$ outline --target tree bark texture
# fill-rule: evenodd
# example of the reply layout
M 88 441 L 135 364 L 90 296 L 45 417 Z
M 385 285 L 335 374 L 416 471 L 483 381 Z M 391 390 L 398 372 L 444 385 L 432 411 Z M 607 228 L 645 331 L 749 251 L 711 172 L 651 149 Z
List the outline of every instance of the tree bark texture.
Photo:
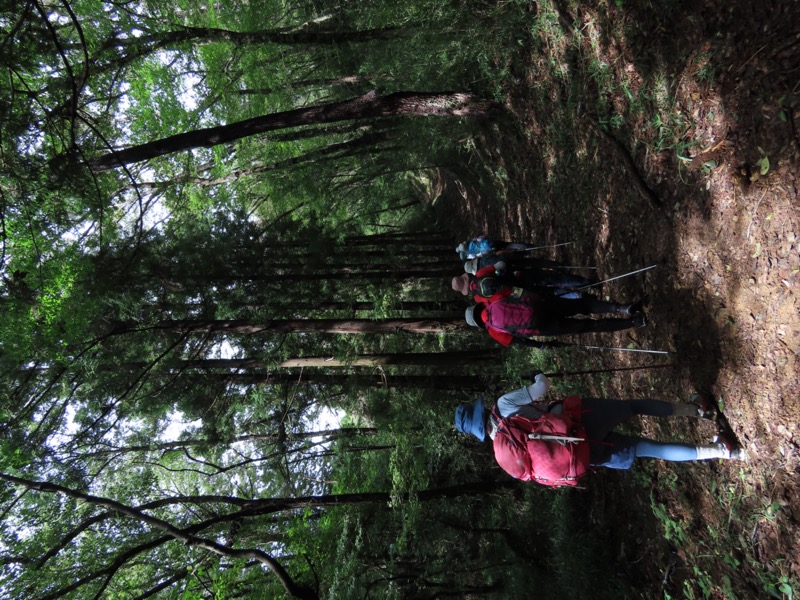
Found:
M 400 92 L 380 97 L 374 91 L 350 100 L 298 109 L 256 117 L 225 125 L 189 131 L 102 155 L 92 161 L 93 170 L 101 171 L 151 159 L 180 151 L 201 147 L 211 147 L 265 132 L 285 128 L 328 123 L 345 120 L 403 116 L 478 117 L 486 116 L 496 109 L 496 105 L 481 100 L 472 94 L 458 92 L 440 93 Z
M 480 350 L 448 353 L 379 354 L 359 356 L 348 360 L 338 360 L 333 357 L 300 357 L 287 359 L 276 365 L 281 368 L 320 367 L 375 366 L 404 365 L 428 365 L 434 367 L 449 367 L 463 365 L 468 362 L 486 362 L 499 359 L 502 354 L 493 350 Z
M 214 376 L 223 382 L 238 385 L 311 384 L 315 385 L 338 386 L 350 385 L 359 388 L 371 387 L 375 388 L 426 389 L 468 389 L 473 390 L 482 389 L 485 385 L 480 377 L 465 375 L 438 375 L 434 376 L 414 375 L 374 374 L 374 376 L 358 375 L 310 375 L 306 372 L 300 380 L 295 373 L 269 373 L 259 374 L 249 373 L 233 375 L 220 374 Z M 281 364 L 297 360 L 309 361 L 305 366 L 319 366 L 323 367 L 338 366 L 329 364 L 327 358 L 320 357 L 322 364 L 312 365 L 313 356 L 301 359 L 290 359 Z M 350 362 L 345 366 L 368 366 L 388 364 L 412 364 L 410 363 L 375 363 L 369 362 L 359 363 L 364 357 L 356 358 L 356 364 Z M 428 361 L 416 364 L 429 364 L 435 366 L 441 363 Z M 484 355 L 479 359 L 485 361 L 493 359 Z M 448 360 L 444 364 L 454 364 Z
M 164 361 L 163 366 L 173 370 L 224 370 L 234 370 L 311 367 L 330 368 L 365 366 L 371 367 L 395 365 L 422 365 L 434 367 L 459 366 L 472 362 L 488 362 L 498 360 L 503 356 L 502 349 L 492 349 L 437 353 L 378 354 L 358 356 L 348 360 L 340 360 L 330 356 L 297 357 L 284 360 L 276 365 L 260 359 L 205 359 Z M 255 374 L 231 375 L 221 374 L 223 378 L 231 377 L 231 383 L 289 383 L 298 381 L 296 376 L 285 379 L 281 374 Z M 152 366 L 147 362 L 127 362 L 108 370 L 119 369 L 135 370 Z M 400 382 L 407 381 L 409 385 L 423 382 L 427 377 L 397 376 Z M 454 382 L 458 381 L 466 383 L 467 379 L 459 379 L 455 376 L 444 376 L 442 380 Z M 327 383 L 330 376 L 315 377 L 313 383 Z M 385 385 L 393 387 L 390 382 L 395 376 L 387 375 Z M 98 370 L 107 370 L 100 366 Z
M 461 314 L 434 319 L 399 318 L 379 320 L 361 319 L 303 319 L 269 320 L 258 322 L 239 320 L 167 320 L 157 323 L 153 329 L 166 331 L 211 333 L 216 332 L 225 332 L 245 334 L 266 333 L 320 333 L 343 334 L 381 334 L 403 332 L 421 334 L 429 334 L 444 333 L 467 329 L 467 324 Z

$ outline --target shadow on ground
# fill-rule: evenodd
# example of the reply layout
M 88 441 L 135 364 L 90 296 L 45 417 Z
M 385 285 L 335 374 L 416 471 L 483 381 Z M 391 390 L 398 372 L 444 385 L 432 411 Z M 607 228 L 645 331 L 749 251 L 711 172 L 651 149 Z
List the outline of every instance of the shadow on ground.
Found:
M 531 48 L 547 47 L 547 54 L 519 51 L 508 85 L 508 107 L 516 125 L 488 126 L 476 143 L 475 159 L 468 166 L 436 173 L 443 189 L 434 207 L 455 239 L 481 232 L 543 244 L 574 241 L 574 245 L 549 257 L 596 265 L 605 278 L 657 263 L 657 269 L 608 284 L 602 293 L 622 300 L 646 291 L 651 297 L 649 328 L 602 338 L 605 344 L 669 350 L 680 367 L 667 371 L 639 371 L 604 382 L 586 382 L 587 389 L 621 397 L 654 396 L 685 401 L 693 390 L 710 392 L 752 460 L 747 464 L 673 465 L 651 462 L 632 473 L 594 477 L 591 506 L 597 527 L 616 528 L 610 539 L 624 569 L 648 597 L 687 592 L 702 597 L 780 597 L 800 576 L 800 410 L 797 399 L 800 350 L 800 274 L 798 190 L 800 94 L 800 2 L 628 3 L 618 8 L 603 2 L 538 3 L 537 24 L 550 15 L 551 29 L 535 28 Z M 668 422 L 641 424 L 644 434 L 705 441 L 715 432 L 709 424 Z M 666 359 L 621 353 L 589 355 L 591 363 L 605 367 L 653 364 Z M 658 206 L 642 191 L 641 183 L 656 195 Z M 495 181 L 490 193 L 483 184 Z

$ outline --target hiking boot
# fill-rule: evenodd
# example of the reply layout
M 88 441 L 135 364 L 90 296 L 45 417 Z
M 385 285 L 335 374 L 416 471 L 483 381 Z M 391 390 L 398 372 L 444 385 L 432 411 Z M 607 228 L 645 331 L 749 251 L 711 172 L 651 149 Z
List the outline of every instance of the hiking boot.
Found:
M 703 394 L 697 392 L 690 394 L 689 403 L 695 405 L 697 408 L 697 417 L 703 418 L 711 420 L 716 420 L 717 416 L 717 408 L 712 398 L 707 394 Z
M 672 404 L 672 416 L 681 417 L 706 418 L 706 412 L 701 409 L 697 404 L 690 402 L 688 403 L 680 403 Z
M 633 316 L 630 320 L 632 326 L 637 328 L 641 328 L 645 327 L 648 323 L 647 317 L 644 313 L 640 313 Z
M 644 304 L 648 301 L 648 297 L 646 295 L 628 305 L 623 308 L 623 314 L 632 315 L 637 315 L 643 313 Z
M 748 459 L 745 449 L 740 446 L 729 436 L 722 433 L 714 437 L 714 442 L 720 447 L 723 454 L 721 458 L 733 460 L 737 460 L 746 462 Z

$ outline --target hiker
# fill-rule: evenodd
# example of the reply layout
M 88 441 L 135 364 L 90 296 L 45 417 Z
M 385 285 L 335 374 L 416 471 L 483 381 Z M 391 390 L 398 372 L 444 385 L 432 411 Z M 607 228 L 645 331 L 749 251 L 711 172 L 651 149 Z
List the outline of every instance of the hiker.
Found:
M 551 295 L 569 299 L 579 299 L 584 297 L 588 294 L 570 288 L 560 287 L 552 287 L 548 285 L 537 285 L 531 286 L 524 282 L 511 277 L 498 277 L 490 275 L 481 277 L 475 277 L 465 272 L 460 276 L 453 278 L 451 282 L 452 289 L 476 302 L 485 304 L 490 301 L 495 294 L 502 290 L 518 287 L 530 292 L 542 295 Z
M 565 266 L 561 263 L 550 259 L 534 257 L 519 251 L 509 252 L 506 251 L 502 252 L 494 252 L 469 259 L 464 262 L 464 271 L 470 273 L 474 273 L 488 266 L 501 263 L 512 271 L 523 269 L 559 269 Z
M 524 243 L 504 241 L 492 238 L 486 235 L 481 235 L 470 240 L 460 243 L 455 250 L 459 257 L 462 261 L 492 254 L 514 252 L 524 252 L 530 246 Z
M 514 265 L 504 260 L 493 261 L 492 259 L 473 259 L 465 262 L 464 267 L 465 273 L 480 279 L 486 277 L 495 277 L 514 283 L 516 287 L 520 287 L 528 290 L 538 287 L 585 287 L 595 284 L 597 280 L 551 269 L 526 267 Z
M 590 296 L 577 299 L 569 299 L 527 292 L 518 288 L 500 290 L 485 303 L 473 305 L 466 309 L 465 320 L 470 326 L 486 330 L 492 338 L 506 347 L 513 343 L 542 348 L 548 344 L 531 339 L 531 336 L 554 336 L 598 332 L 612 332 L 634 327 L 639 328 L 648 324 L 643 310 L 644 298 L 629 304 L 603 301 Z M 570 317 L 581 314 L 623 314 L 629 318 L 574 319 Z
M 715 459 L 747 460 L 746 453 L 727 439 L 719 437 L 716 443 L 704 445 L 675 442 L 663 442 L 622 434 L 612 430 L 636 416 L 715 418 L 715 412 L 708 400 L 696 394 L 697 402 L 673 403 L 655 399 L 623 400 L 571 396 L 559 401 L 547 403 L 541 400 L 550 388 L 549 379 L 539 371 L 531 376 L 532 384 L 502 395 L 491 410 L 487 409 L 480 398 L 473 404 L 463 404 L 456 409 L 455 424 L 458 431 L 473 435 L 482 442 L 488 436 L 493 442 L 495 456 L 500 466 L 515 478 L 552 486 L 573 485 L 592 467 L 603 467 L 615 469 L 630 469 L 636 458 L 654 458 L 676 462 Z

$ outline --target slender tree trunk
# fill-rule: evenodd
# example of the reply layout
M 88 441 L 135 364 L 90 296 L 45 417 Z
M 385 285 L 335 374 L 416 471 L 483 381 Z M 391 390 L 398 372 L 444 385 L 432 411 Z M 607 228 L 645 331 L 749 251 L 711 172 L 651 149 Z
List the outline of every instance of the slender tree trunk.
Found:
M 434 367 L 461 366 L 467 363 L 481 363 L 499 360 L 503 354 L 502 349 L 493 349 L 437 353 L 384 354 L 362 355 L 349 360 L 338 360 L 331 356 L 302 357 L 290 358 L 275 365 L 259 359 L 207 359 L 163 361 L 162 365 L 168 369 L 177 370 L 197 369 L 201 370 L 224 369 L 230 370 L 310 367 L 333 368 L 367 366 L 371 367 L 395 365 L 422 365 Z M 232 382 L 237 382 L 238 377 L 242 378 L 240 383 L 276 383 L 283 382 L 278 375 L 247 374 L 232 376 Z M 125 369 L 129 370 L 145 368 L 153 364 L 148 362 L 128 362 L 112 367 L 98 367 L 102 370 Z M 385 384 L 392 387 L 390 382 L 395 376 L 387 375 Z M 325 383 L 328 376 L 324 376 L 318 380 L 314 379 L 314 383 Z M 419 379 L 408 379 L 409 383 L 423 382 L 424 376 Z M 296 377 L 286 379 L 285 383 L 299 381 Z M 457 378 L 450 381 L 468 382 Z M 449 376 L 442 376 L 443 381 L 447 381 Z M 222 373 L 221 377 L 227 379 L 228 375 Z M 270 378 L 265 381 L 260 378 Z
M 277 281 L 346 281 L 362 279 L 369 281 L 398 281 L 416 279 L 452 277 L 464 272 L 455 261 L 452 267 L 442 267 L 433 262 L 430 267 L 422 269 L 403 269 L 401 264 L 390 270 L 352 272 L 338 272 L 334 265 L 330 265 L 327 271 L 315 273 L 291 273 L 267 275 L 241 275 L 231 274 L 229 279 L 258 281 L 262 280 Z
M 392 79 L 391 75 L 378 73 L 374 75 L 358 75 L 344 76 L 336 78 L 322 78 L 299 81 L 285 84 L 281 87 L 281 91 L 286 89 L 297 90 L 302 88 L 315 87 L 326 87 L 357 84 L 362 83 L 369 83 L 377 80 Z M 277 90 L 273 88 L 259 88 L 255 89 L 242 89 L 236 92 L 241 95 L 268 95 L 276 92 Z
M 482 117 L 489 115 L 498 106 L 481 100 L 469 93 L 440 93 L 400 92 L 385 96 L 379 96 L 373 91 L 362 96 L 345 101 L 265 115 L 229 124 L 186 132 L 99 156 L 92 161 L 92 166 L 97 172 L 198 147 L 213 147 L 257 134 L 273 130 L 347 120 L 405 116 L 439 116 Z
M 468 389 L 473 390 L 482 389 L 486 386 L 480 377 L 467 375 L 411 375 L 377 374 L 373 376 L 355 375 L 310 375 L 306 373 L 300 381 L 296 374 L 279 373 L 281 374 L 243 374 L 237 375 L 215 374 L 211 376 L 223 382 L 238 385 L 268 385 L 307 384 L 333 386 L 351 386 L 359 388 L 432 389 L 447 390 Z M 497 359 L 485 355 L 479 359 L 471 358 L 462 362 L 448 361 L 441 363 L 428 361 L 416 363 L 377 363 L 378 365 L 389 364 L 421 364 L 435 366 L 461 366 L 472 360 L 486 362 Z M 349 363 L 347 365 L 331 364 L 324 358 L 321 364 L 307 364 L 302 366 L 336 367 L 341 366 L 372 366 L 376 363 L 366 362 L 357 364 Z M 310 358 L 303 359 L 290 359 L 284 362 L 295 360 L 314 360 Z M 291 367 L 296 365 L 281 363 L 281 366 Z
M 281 28 L 250 31 L 238 31 L 209 27 L 187 27 L 171 31 L 156 32 L 146 36 L 126 38 L 115 38 L 106 42 L 105 49 L 115 48 L 120 49 L 145 47 L 157 49 L 171 47 L 188 42 L 198 44 L 225 41 L 239 45 L 252 44 L 282 44 L 291 45 L 300 44 L 325 45 L 386 39 L 396 33 L 402 34 L 403 30 L 396 27 L 377 28 L 365 30 L 343 30 L 315 28 L 311 27 L 300 29 Z
M 346 302 L 328 301 L 318 302 L 294 302 L 291 306 L 295 313 L 299 311 L 351 311 L 366 312 L 375 310 L 375 303 L 367 301 Z M 467 306 L 463 301 L 455 300 L 429 300 L 427 301 L 402 301 L 386 307 L 390 310 L 395 311 L 455 312 Z M 181 312 L 198 312 L 204 309 L 206 305 L 189 303 L 184 304 L 168 303 L 154 305 L 144 305 L 140 309 L 154 315 L 161 311 L 168 311 L 173 314 Z M 266 309 L 270 306 L 266 303 L 244 303 L 226 302 L 226 306 L 233 309 L 245 311 L 256 311 Z
M 443 333 L 466 329 L 467 325 L 462 315 L 429 319 L 407 318 L 384 319 L 379 321 L 366 319 L 303 319 L 267 320 L 260 322 L 237 320 L 167 320 L 157 323 L 152 329 L 176 332 L 199 332 L 203 333 L 224 332 L 245 334 L 266 333 L 320 333 L 343 334 L 381 334 L 402 332 L 422 334 Z
M 272 164 L 255 166 L 247 169 L 236 170 L 226 175 L 215 178 L 209 178 L 186 176 L 163 181 L 144 182 L 140 187 L 147 186 L 154 189 L 163 189 L 171 185 L 182 183 L 194 184 L 203 187 L 212 187 L 240 179 L 245 177 L 257 175 L 272 171 L 287 169 L 311 162 L 319 162 L 325 158 L 341 158 L 349 155 L 359 149 L 368 148 L 374 148 L 390 138 L 389 133 L 379 132 L 365 134 L 357 138 L 347 141 L 334 143 L 322 148 Z
M 451 240 L 451 236 L 445 232 L 439 231 L 433 232 L 397 232 L 377 234 L 362 236 L 351 236 L 345 239 L 346 245 L 353 245 L 357 244 L 368 245 L 377 245 L 394 244 L 399 246 L 414 245 L 441 245 L 447 243 Z
M 493 350 L 479 350 L 447 353 L 380 354 L 359 356 L 350 360 L 338 360 L 333 357 L 299 357 L 285 360 L 276 365 L 280 368 L 325 367 L 372 366 L 407 365 L 428 365 L 432 367 L 460 366 L 470 362 L 484 363 L 501 358 L 501 352 Z M 388 381 L 394 376 L 387 376 Z
M 243 434 L 224 441 L 219 440 L 197 439 L 153 443 L 133 446 L 104 446 L 98 450 L 81 453 L 81 457 L 107 456 L 141 452 L 166 452 L 190 448 L 229 445 L 239 442 L 252 441 L 281 442 L 315 438 L 323 438 L 327 440 L 333 440 L 373 435 L 379 431 L 375 428 L 363 427 L 343 428 L 330 430 L 283 434 L 279 433 L 255 434 Z

